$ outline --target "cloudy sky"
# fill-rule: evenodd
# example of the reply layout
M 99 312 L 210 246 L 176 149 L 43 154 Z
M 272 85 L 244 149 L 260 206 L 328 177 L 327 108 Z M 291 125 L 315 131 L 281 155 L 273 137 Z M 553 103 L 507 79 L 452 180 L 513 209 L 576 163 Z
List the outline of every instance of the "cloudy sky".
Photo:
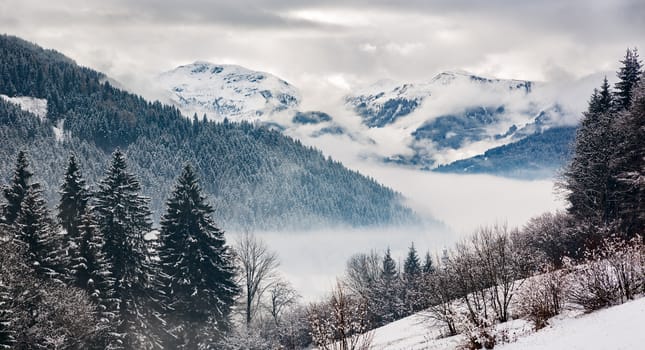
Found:
M 470 0 L 409 0 L 405 1 L 365 0 L 235 0 L 154 0 L 127 1 L 123 0 L 0 0 L 0 32 L 17 35 L 46 47 L 58 49 L 80 63 L 105 72 L 114 78 L 133 87 L 149 76 L 195 60 L 205 60 L 217 63 L 234 63 L 276 74 L 301 87 L 328 85 L 343 89 L 385 78 L 412 81 L 428 79 L 437 72 L 448 69 L 462 69 L 497 77 L 542 80 L 556 80 L 576 78 L 601 71 L 613 71 L 627 46 L 645 47 L 645 3 L 641 0 L 570 0 L 566 1 Z

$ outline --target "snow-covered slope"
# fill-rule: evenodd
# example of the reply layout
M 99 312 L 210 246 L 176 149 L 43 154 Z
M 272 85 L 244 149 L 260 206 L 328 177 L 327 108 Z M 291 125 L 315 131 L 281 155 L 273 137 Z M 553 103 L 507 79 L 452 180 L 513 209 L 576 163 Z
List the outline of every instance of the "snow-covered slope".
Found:
M 0 94 L 0 98 L 15 104 L 19 105 L 21 109 L 31 113 L 37 116 L 42 120 L 47 117 L 47 100 L 28 96 L 12 97 Z
M 551 325 L 534 333 L 530 329 L 530 324 L 522 320 L 514 320 L 497 326 L 511 334 L 512 342 L 496 346 L 495 349 L 506 350 L 536 350 L 540 349 L 563 350 L 598 350 L 613 349 L 632 350 L 641 349 L 645 340 L 642 329 L 645 322 L 645 297 L 624 304 L 601 310 L 592 313 L 569 317 L 565 315 L 558 316 L 550 321 Z M 389 324 L 375 330 L 371 350 L 401 350 L 456 349 L 462 340 L 462 336 L 458 336 L 437 339 L 439 328 L 433 325 L 433 321 L 422 312 Z
M 200 117 L 205 113 L 211 120 L 221 120 L 225 118 L 233 120 L 269 120 L 267 116 L 279 112 L 293 110 L 300 104 L 300 95 L 296 88 L 285 81 L 267 73 L 250 70 L 240 66 L 232 65 L 217 65 L 206 62 L 196 62 L 192 64 L 180 66 L 173 70 L 163 73 L 157 78 L 161 87 L 171 92 L 173 100 L 185 114 L 198 113 Z
M 516 342 L 503 345 L 498 348 L 502 350 L 536 350 L 540 349 L 563 350 L 594 350 L 615 349 L 630 350 L 643 349 L 645 340 L 643 329 L 645 322 L 645 297 L 637 300 L 589 314 L 570 319 L 564 318 L 559 318 L 552 320 L 552 325 L 528 336 L 520 338 Z

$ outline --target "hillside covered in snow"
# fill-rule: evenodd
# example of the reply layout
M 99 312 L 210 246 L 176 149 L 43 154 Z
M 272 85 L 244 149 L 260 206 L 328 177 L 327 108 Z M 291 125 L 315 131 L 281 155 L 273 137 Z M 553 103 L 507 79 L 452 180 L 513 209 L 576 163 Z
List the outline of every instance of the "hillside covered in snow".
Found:
M 526 320 L 514 320 L 497 326 L 499 330 L 505 330 L 512 334 L 509 342 L 494 348 L 504 350 L 536 350 L 540 349 L 563 350 L 598 350 L 613 349 L 632 350 L 641 349 L 643 342 L 642 324 L 645 324 L 645 297 L 630 302 L 587 314 L 575 313 L 556 317 L 552 321 L 552 325 L 535 332 Z M 463 340 L 463 336 L 459 335 L 445 338 L 438 338 L 441 331 L 425 313 L 421 312 L 374 330 L 374 335 L 370 350 L 407 350 L 456 349 Z

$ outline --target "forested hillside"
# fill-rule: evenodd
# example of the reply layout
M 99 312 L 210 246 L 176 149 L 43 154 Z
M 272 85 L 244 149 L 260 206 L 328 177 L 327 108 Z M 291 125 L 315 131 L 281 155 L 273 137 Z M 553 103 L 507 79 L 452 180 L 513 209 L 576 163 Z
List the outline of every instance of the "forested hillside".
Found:
M 437 168 L 436 171 L 441 172 L 462 173 L 466 174 L 479 173 L 484 173 L 521 178 L 537 178 L 553 176 L 569 158 L 577 127 L 569 126 L 564 127 L 555 127 L 529 136 L 516 142 L 487 150 L 484 154 L 454 162 Z
M 124 152 L 133 171 L 140 176 L 143 193 L 152 198 L 151 209 L 158 213 L 172 186 L 172 182 L 186 162 L 194 164 L 201 176 L 205 193 L 212 199 L 218 221 L 225 228 L 279 229 L 341 224 L 355 226 L 408 223 L 417 221 L 415 215 L 401 203 L 400 195 L 324 156 L 319 152 L 279 133 L 247 123 L 215 123 L 196 118 L 188 121 L 176 108 L 149 102 L 138 96 L 112 87 L 103 74 L 79 66 L 59 53 L 41 48 L 18 38 L 4 35 L 0 37 L 0 94 L 12 97 L 26 96 L 47 100 L 47 114 L 41 118 L 20 108 L 15 104 L 0 100 L 0 177 L 6 181 L 18 151 L 24 148 L 33 160 L 34 169 L 50 202 L 57 198 L 56 189 L 61 180 L 65 162 L 70 153 L 75 153 L 90 184 L 94 183 L 105 168 L 110 153 L 119 148 Z

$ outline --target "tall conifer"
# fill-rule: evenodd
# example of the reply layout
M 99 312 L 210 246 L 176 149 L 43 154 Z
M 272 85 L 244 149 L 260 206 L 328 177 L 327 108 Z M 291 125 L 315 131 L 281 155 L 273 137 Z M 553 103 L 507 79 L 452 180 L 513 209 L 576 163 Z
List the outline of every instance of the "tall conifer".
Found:
M 149 282 L 152 271 L 144 236 L 151 230 L 150 212 L 147 199 L 139 194 L 141 189 L 138 180 L 128 171 L 123 153 L 116 151 L 104 178 L 100 181 L 99 188 L 95 195 L 95 214 L 98 228 L 104 239 L 104 251 L 111 268 L 111 274 L 115 281 L 114 288 L 116 331 L 123 336 L 125 348 L 146 348 L 154 346 L 154 340 L 147 335 L 151 335 L 148 299 Z
M 215 224 L 212 218 L 213 209 L 202 194 L 197 177 L 191 166 L 187 165 L 183 170 L 171 195 L 166 204 L 168 210 L 161 220 L 159 264 L 162 272 L 161 281 L 164 298 L 163 303 L 166 307 L 166 320 L 173 335 L 173 344 L 166 344 L 169 348 L 196 349 L 203 345 L 207 331 L 204 327 L 214 321 L 219 330 L 224 331 L 227 325 L 231 308 L 239 289 L 235 282 L 235 274 L 234 259 L 225 241 L 223 233 Z

